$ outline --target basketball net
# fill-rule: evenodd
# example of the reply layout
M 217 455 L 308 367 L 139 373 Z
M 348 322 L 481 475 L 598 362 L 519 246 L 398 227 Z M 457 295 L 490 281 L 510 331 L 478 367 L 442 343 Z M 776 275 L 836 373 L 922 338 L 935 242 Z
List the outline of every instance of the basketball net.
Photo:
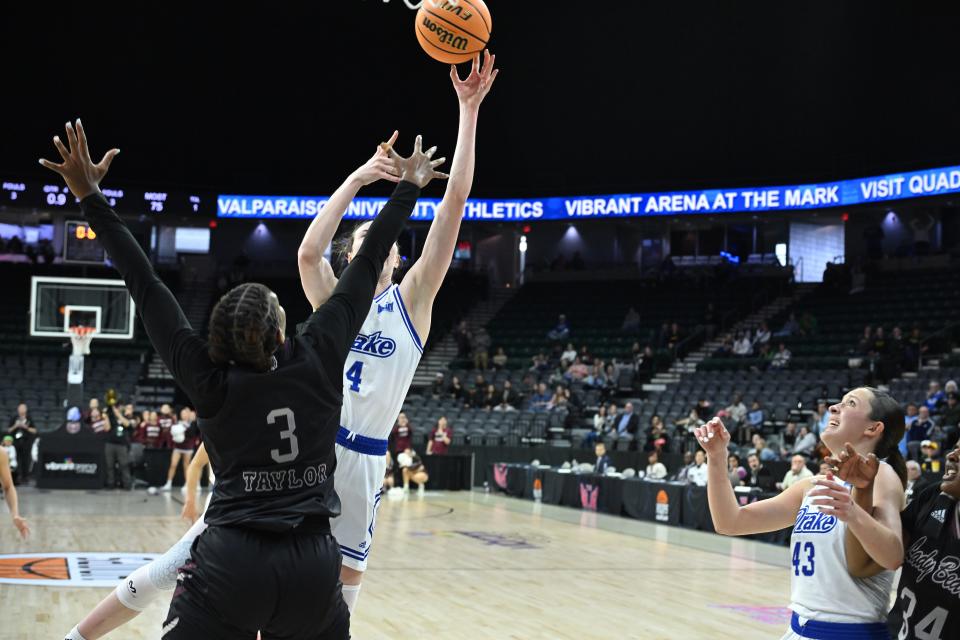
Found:
M 75 326 L 69 328 L 71 341 L 73 349 L 72 356 L 81 356 L 90 355 L 90 344 L 96 332 L 95 327 Z

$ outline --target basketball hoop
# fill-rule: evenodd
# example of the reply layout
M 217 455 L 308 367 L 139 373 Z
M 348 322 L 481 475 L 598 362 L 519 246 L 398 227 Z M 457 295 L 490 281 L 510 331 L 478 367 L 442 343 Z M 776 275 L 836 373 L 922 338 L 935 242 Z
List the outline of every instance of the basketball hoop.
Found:
M 73 349 L 72 355 L 77 356 L 81 356 L 90 355 L 90 344 L 97 330 L 93 327 L 79 326 L 74 326 L 69 328 L 71 342 Z

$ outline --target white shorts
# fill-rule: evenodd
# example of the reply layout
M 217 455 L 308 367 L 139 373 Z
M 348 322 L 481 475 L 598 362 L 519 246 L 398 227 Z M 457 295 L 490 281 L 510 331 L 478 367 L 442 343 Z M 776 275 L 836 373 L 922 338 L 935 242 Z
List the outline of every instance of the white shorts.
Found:
M 365 571 L 371 548 L 376 519 L 376 513 L 380 503 L 386 467 L 385 456 L 362 454 L 345 448 L 338 444 L 336 448 L 337 466 L 334 475 L 334 485 L 341 502 L 341 515 L 331 520 L 331 529 L 340 547 L 344 565 L 360 572 Z

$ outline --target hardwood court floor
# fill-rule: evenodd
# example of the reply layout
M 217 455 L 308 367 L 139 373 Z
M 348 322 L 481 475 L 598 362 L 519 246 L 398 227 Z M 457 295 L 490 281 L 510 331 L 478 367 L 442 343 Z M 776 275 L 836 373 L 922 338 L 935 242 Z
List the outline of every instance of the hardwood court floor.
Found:
M 584 639 L 735 638 L 742 640 L 780 637 L 786 628 L 789 587 L 789 556 L 786 548 L 480 493 L 459 492 L 382 501 L 371 560 L 351 630 L 355 639 L 446 638 Z M 184 533 L 186 525 L 178 519 L 180 495 L 151 497 L 142 492 L 44 492 L 21 490 L 21 508 L 34 530 L 31 540 L 20 544 L 5 513 L 0 520 L 0 553 L 75 551 L 163 552 Z M 61 638 L 109 589 L 0 585 L 0 639 Z M 156 603 L 132 623 L 107 638 L 157 639 L 169 599 Z

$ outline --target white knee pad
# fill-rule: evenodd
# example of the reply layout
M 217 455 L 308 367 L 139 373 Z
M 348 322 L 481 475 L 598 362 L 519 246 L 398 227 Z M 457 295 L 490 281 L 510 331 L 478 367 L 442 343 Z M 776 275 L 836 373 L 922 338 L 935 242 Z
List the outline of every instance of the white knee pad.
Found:
M 137 569 L 119 583 L 115 591 L 119 601 L 126 607 L 134 611 L 141 612 L 163 592 L 173 590 L 176 585 L 178 569 L 184 565 L 190 557 L 190 553 L 193 542 L 206 527 L 201 517 L 179 541 L 160 557 Z

